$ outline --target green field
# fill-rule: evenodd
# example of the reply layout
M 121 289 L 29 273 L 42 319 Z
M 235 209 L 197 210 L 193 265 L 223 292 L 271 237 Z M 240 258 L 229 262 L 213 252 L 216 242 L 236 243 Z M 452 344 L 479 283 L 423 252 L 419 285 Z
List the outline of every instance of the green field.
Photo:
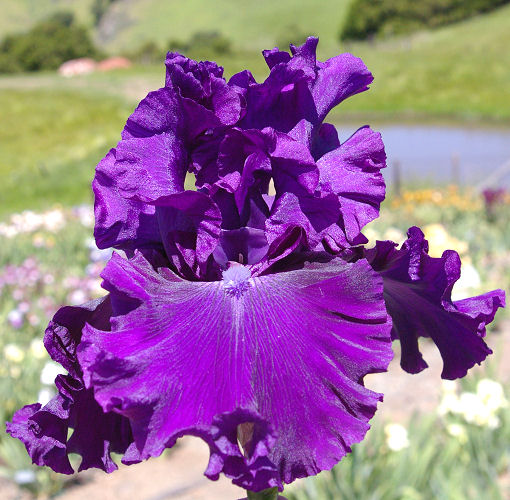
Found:
M 510 32 L 510 7 L 445 28 L 375 43 L 360 43 L 339 47 L 334 38 L 342 8 L 337 15 L 322 8 L 322 18 L 309 7 L 291 10 L 289 1 L 280 2 L 271 12 L 264 1 L 257 3 L 259 10 L 225 9 L 231 3 L 226 0 L 218 3 L 215 11 L 192 15 L 193 9 L 198 10 L 199 0 L 183 4 L 171 15 L 165 10 L 175 2 L 142 1 L 128 3 L 133 12 L 144 4 L 151 8 L 139 13 L 139 23 L 122 32 L 124 48 L 135 46 L 138 32 L 162 37 L 164 21 L 180 24 L 182 31 L 167 29 L 177 37 L 185 31 L 181 24 L 187 12 L 193 21 L 185 26 L 188 33 L 196 32 L 212 16 L 220 16 L 227 35 L 241 45 L 232 53 L 215 57 L 225 68 L 227 76 L 245 68 L 250 68 L 260 81 L 268 72 L 258 49 L 271 47 L 273 42 L 268 33 L 277 38 L 280 29 L 293 22 L 293 16 L 276 15 L 275 9 L 287 8 L 321 35 L 321 59 L 347 50 L 363 58 L 375 77 L 371 90 L 347 101 L 331 113 L 330 121 L 353 121 L 359 124 L 383 120 L 418 120 L 497 121 L 503 125 L 510 124 Z M 0 104 L 2 111 L 0 126 L 0 217 L 26 207 L 40 208 L 55 203 L 72 204 L 90 199 L 90 184 L 95 164 L 118 139 L 123 123 L 140 98 L 163 83 L 164 65 L 104 73 L 65 79 L 54 73 L 0 76 Z M 251 22 L 239 23 L 239 16 L 251 12 Z M 212 54 L 190 53 L 194 58 L 210 58 Z M 12 13 L 14 3 L 4 1 L 7 13 Z M 160 21 L 149 28 L 151 16 Z M 54 3 L 72 5 L 78 2 L 62 1 Z M 27 0 L 17 6 L 31 6 Z

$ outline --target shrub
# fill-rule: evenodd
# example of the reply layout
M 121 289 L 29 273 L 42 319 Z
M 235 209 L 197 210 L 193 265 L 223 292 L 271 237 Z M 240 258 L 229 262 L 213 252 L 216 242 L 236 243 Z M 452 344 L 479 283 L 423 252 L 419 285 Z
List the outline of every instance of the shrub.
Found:
M 98 53 L 86 29 L 74 23 L 74 17 L 72 13 L 62 12 L 54 15 L 46 20 L 36 24 L 31 30 L 25 33 L 7 36 L 0 44 L 0 72 L 33 71 L 58 68 L 64 62 L 70 59 L 82 57 L 97 57 Z
M 350 6 L 339 34 L 340 40 L 361 40 L 376 36 L 386 36 L 390 35 L 408 33 L 425 28 L 432 28 L 456 22 L 494 9 L 501 5 L 509 2 L 509 0 L 422 0 L 418 2 L 411 0 L 353 0 Z
M 200 31 L 193 34 L 189 41 L 186 45 L 188 50 L 199 51 L 209 51 L 215 54 L 223 54 L 231 52 L 231 44 L 230 40 L 218 31 Z

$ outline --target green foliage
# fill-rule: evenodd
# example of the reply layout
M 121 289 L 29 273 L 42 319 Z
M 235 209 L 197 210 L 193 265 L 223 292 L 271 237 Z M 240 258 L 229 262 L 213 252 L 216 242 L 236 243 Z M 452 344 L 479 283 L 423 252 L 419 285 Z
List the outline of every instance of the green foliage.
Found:
M 46 207 L 54 203 L 74 204 L 90 200 L 91 193 L 90 186 L 95 164 L 117 140 L 122 127 L 133 106 L 126 104 L 120 99 L 100 96 L 94 93 L 87 94 L 65 91 L 46 90 L 20 91 L 3 89 L 0 93 L 0 107 L 2 114 L 0 125 L 0 174 L 2 181 L 0 188 L 0 217 L 7 213 L 29 207 L 34 208 Z
M 288 50 L 290 44 L 299 45 L 305 42 L 309 36 L 314 36 L 315 34 L 311 32 L 307 32 L 302 28 L 294 24 L 286 27 L 281 31 L 276 41 L 276 45 L 283 50 Z
M 165 56 L 165 52 L 156 42 L 152 41 L 147 41 L 142 44 L 137 50 L 132 51 L 125 54 L 127 58 L 136 63 L 143 65 L 157 64 L 163 62 Z
M 502 500 L 508 497 L 508 490 L 503 481 L 509 470 L 510 452 L 510 419 L 506 408 L 498 411 L 499 425 L 495 428 L 468 422 L 461 417 L 422 415 L 413 416 L 407 429 L 409 443 L 396 450 L 391 448 L 388 438 L 387 428 L 377 421 L 363 442 L 354 446 L 353 451 L 329 472 L 324 472 L 315 478 L 308 478 L 285 492 L 288 500 L 427 500 L 431 499 L 454 500 Z
M 91 39 L 87 30 L 83 27 L 74 24 L 74 15 L 70 12 L 61 12 L 55 14 L 46 20 L 39 23 L 26 33 L 7 36 L 0 44 L 0 72 L 35 71 L 47 69 L 55 69 L 67 60 L 82 57 L 96 57 L 98 53 Z
M 226 54 L 231 52 L 231 44 L 230 40 L 218 31 L 210 30 L 212 31 L 199 31 L 194 33 L 186 45 L 186 49 L 190 51 L 199 51 L 203 52 L 208 50 L 215 54 Z
M 412 32 L 420 29 L 436 27 L 460 21 L 481 13 L 490 11 L 508 2 L 508 0 L 422 0 L 418 2 L 411 0 L 353 0 L 345 17 L 340 34 L 340 40 L 363 40 L 375 36 L 385 36 Z

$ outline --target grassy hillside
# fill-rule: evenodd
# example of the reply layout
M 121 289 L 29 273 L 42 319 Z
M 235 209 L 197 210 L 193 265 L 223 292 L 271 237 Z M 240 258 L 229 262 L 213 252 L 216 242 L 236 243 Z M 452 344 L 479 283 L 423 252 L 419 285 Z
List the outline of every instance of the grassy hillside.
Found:
M 120 50 L 148 39 L 155 39 L 161 42 L 165 42 L 172 38 L 186 41 L 195 31 L 206 30 L 218 30 L 233 41 L 236 48 L 257 50 L 266 47 L 272 47 L 277 40 L 288 38 L 300 33 L 320 35 L 324 43 L 323 49 L 335 43 L 338 30 L 350 0 L 327 0 L 319 2 L 313 2 L 302 0 L 216 0 L 212 2 L 205 0 L 165 0 L 139 0 L 135 2 L 128 0 L 117 1 L 102 22 L 116 24 L 111 20 L 115 15 L 124 26 L 118 26 L 114 36 L 104 38 L 106 48 L 113 50 Z
M 334 45 L 339 27 L 350 0 L 327 0 L 316 3 L 303 0 L 216 0 L 212 2 L 205 0 L 116 0 L 109 9 L 95 33 L 99 45 L 106 50 L 112 52 L 131 50 L 146 40 L 154 40 L 164 45 L 171 39 L 186 41 L 194 32 L 217 30 L 229 38 L 237 49 L 259 50 L 266 47 L 272 47 L 278 41 L 291 40 L 298 35 L 319 34 L 323 40 L 323 50 Z M 72 10 L 83 24 L 91 25 L 90 9 L 93 0 L 1 0 L 0 37 L 10 32 L 27 30 L 31 24 L 55 11 L 65 9 Z
M 418 33 L 412 37 L 395 39 L 374 45 L 359 43 L 343 47 L 363 59 L 374 74 L 375 80 L 371 90 L 344 103 L 335 113 L 349 112 L 380 113 L 386 117 L 407 115 L 440 116 L 478 119 L 482 118 L 510 120 L 510 25 L 510 5 L 489 14 L 437 30 Z
M 163 84 L 164 68 L 162 64 L 155 67 L 146 67 L 108 73 L 97 73 L 65 80 L 54 73 L 0 76 L 0 107 L 3 119 L 0 123 L 0 174 L 2 181 L 0 188 L 0 215 L 29 206 L 36 208 L 60 202 L 73 204 L 89 198 L 93 166 L 118 139 L 122 125 L 135 104 L 147 92 Z M 361 43 L 340 47 L 335 45 L 333 38 L 333 23 L 330 18 L 330 39 L 321 36 L 322 57 L 348 50 L 363 58 L 376 77 L 370 91 L 350 99 L 333 111 L 330 120 L 339 121 L 355 118 L 356 123 L 372 123 L 377 119 L 463 119 L 487 119 L 510 123 L 510 36 L 510 5 L 493 13 L 449 27 L 374 44 Z M 256 50 L 249 48 L 216 58 L 225 67 L 227 75 L 247 67 L 261 80 L 268 74 L 258 50 L 271 45 L 261 41 Z M 251 31 L 258 21 L 246 29 L 246 40 L 255 40 L 254 36 L 269 36 Z M 146 3 L 150 0 L 140 0 L 131 5 Z M 206 55 L 198 53 L 189 55 L 200 58 Z
M 90 13 L 93 0 L 0 0 L 0 38 L 9 33 L 24 31 L 28 29 L 36 22 L 47 17 L 55 12 L 63 10 L 69 10 L 74 12 L 79 22 L 90 26 L 92 19 Z
M 2 114 L 0 125 L 0 177 L 2 181 L 0 188 L 0 217 L 6 213 L 28 207 L 36 208 L 58 203 L 71 205 L 90 200 L 90 185 L 95 164 L 119 138 L 121 128 L 132 107 L 118 99 L 83 93 L 47 90 L 34 90 L 24 91 L 3 89 L 0 93 L 0 107 Z

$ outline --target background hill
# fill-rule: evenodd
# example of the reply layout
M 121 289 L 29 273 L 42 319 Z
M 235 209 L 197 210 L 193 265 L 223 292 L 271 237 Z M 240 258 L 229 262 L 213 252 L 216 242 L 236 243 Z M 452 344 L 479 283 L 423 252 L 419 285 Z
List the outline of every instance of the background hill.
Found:
M 336 38 L 350 0 L 311 2 L 303 0 L 238 0 L 216 0 L 212 3 L 200 0 L 116 0 L 111 3 L 97 26 L 93 26 L 92 7 L 95 0 L 2 0 L 2 15 L 0 19 L 0 39 L 6 34 L 26 30 L 34 23 L 52 13 L 63 9 L 74 12 L 78 21 L 92 28 L 95 39 L 100 47 L 108 52 L 121 52 L 151 40 L 163 45 L 172 39 L 186 41 L 196 32 L 215 30 L 228 37 L 236 48 L 244 50 L 258 50 L 262 47 L 271 47 L 278 43 L 287 43 L 293 39 L 320 32 L 322 51 L 337 45 Z

